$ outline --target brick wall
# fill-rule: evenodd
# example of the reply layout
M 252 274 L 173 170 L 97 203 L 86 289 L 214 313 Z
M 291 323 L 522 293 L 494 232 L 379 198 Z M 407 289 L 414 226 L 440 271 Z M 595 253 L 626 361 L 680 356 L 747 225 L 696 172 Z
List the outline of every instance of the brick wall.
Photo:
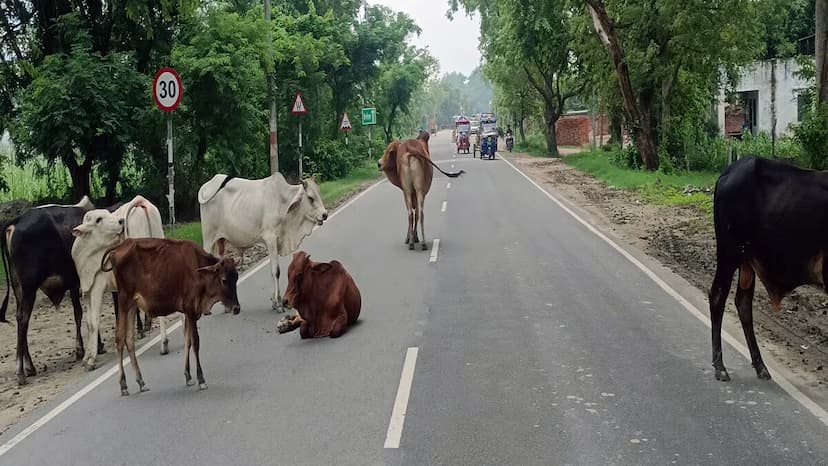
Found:
M 557 142 L 561 145 L 568 145 L 579 146 L 591 144 L 592 126 L 592 118 L 588 115 L 571 115 L 562 117 L 558 120 L 556 128 Z M 606 114 L 602 114 L 596 122 L 596 126 L 595 130 L 605 135 L 609 135 L 610 131 L 609 122 Z

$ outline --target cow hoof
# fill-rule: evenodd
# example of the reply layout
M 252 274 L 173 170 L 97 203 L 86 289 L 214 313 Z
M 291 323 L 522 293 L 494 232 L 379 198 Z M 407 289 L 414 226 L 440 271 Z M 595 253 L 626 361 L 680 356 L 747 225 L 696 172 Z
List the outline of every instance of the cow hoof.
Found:
M 83 364 L 84 369 L 88 372 L 94 371 L 96 368 L 95 364 L 96 363 L 92 362 L 85 361 Z
M 286 307 L 280 304 L 281 300 L 281 299 L 274 301 L 272 305 L 272 310 L 278 313 L 282 313 L 286 311 Z
M 410 244 L 409 242 L 409 246 L 408 249 L 410 250 L 414 250 L 415 245 L 412 241 Z
M 187 386 L 192 386 L 194 385 L 194 381 L 190 379 L 185 381 Z
M 421 249 L 424 251 L 428 250 L 428 246 L 427 243 L 423 242 L 421 246 Z
M 150 391 L 150 388 L 143 384 L 142 383 L 139 387 L 139 391 L 142 392 L 146 392 Z
M 162 344 L 160 352 L 161 355 L 165 355 L 169 354 L 169 352 L 168 341 L 164 341 Z
M 771 377 L 772 378 L 764 364 L 760 363 L 759 367 L 756 368 L 757 376 L 759 379 L 766 380 L 771 380 Z
M 208 388 L 206 383 L 200 383 L 199 386 L 199 390 L 206 390 Z
M 100 355 L 106 354 L 107 351 L 102 347 L 99 347 L 97 350 L 97 354 Z
M 728 373 L 725 369 L 719 370 L 717 368 L 715 378 L 719 381 L 729 382 L 731 379 Z
M 28 383 L 25 376 L 22 376 L 18 375 L 18 386 L 22 387 L 23 386 L 27 385 Z
M 124 388 L 122 388 L 121 391 L 121 396 L 129 396 L 129 392 L 128 389 Z

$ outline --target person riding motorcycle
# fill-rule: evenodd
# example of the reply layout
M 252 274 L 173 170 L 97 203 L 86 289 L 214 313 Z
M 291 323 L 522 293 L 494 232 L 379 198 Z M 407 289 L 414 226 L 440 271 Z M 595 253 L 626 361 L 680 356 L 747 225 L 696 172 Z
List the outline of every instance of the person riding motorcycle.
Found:
M 507 147 L 507 148 L 511 153 L 513 147 L 514 139 L 513 133 L 511 127 L 507 125 L 506 135 L 505 140 Z

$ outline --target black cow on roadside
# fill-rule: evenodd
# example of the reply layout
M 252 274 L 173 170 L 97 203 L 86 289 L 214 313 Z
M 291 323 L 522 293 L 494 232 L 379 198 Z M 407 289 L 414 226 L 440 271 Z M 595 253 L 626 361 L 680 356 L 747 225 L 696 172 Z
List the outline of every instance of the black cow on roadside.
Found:
M 57 308 L 69 290 L 73 307 L 76 331 L 76 357 L 79 361 L 85 353 L 81 331 L 82 311 L 80 300 L 79 279 L 71 253 L 73 241 L 72 229 L 83 222 L 84 214 L 95 207 L 87 196 L 82 201 L 72 206 L 51 204 L 32 208 L 6 223 L 0 231 L 0 254 L 6 274 L 6 295 L 0 307 L 0 322 L 8 322 L 6 317 L 11 289 L 16 297 L 18 384 L 26 385 L 26 376 L 35 376 L 36 370 L 29 352 L 27 335 L 37 291 L 41 289 Z M 104 353 L 103 345 L 98 335 L 98 354 Z M 139 332 L 143 335 L 142 323 L 138 317 Z M 116 210 L 118 205 L 107 209 Z
M 714 195 L 714 223 L 717 251 L 717 266 L 709 297 L 712 332 L 713 364 L 716 380 L 729 381 L 730 377 L 722 361 L 721 329 L 725 303 L 729 293 L 734 272 L 739 268 L 739 274 L 735 302 L 756 373 L 760 379 L 771 379 L 770 375 L 762 359 L 753 328 L 753 300 L 756 276 L 762 282 L 768 293 L 772 307 L 778 311 L 783 297 L 801 285 L 818 285 L 824 288 L 828 280 L 823 264 L 828 245 L 828 171 L 815 171 L 802 169 L 784 162 L 746 156 L 725 169 L 716 183 Z

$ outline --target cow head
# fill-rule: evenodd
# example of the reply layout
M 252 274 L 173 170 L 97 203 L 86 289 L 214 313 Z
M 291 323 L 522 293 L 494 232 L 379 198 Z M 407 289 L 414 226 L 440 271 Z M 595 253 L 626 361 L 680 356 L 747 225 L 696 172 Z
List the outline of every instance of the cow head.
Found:
M 101 246 L 109 246 L 122 240 L 124 228 L 124 220 L 114 215 L 106 209 L 95 209 L 84 213 L 83 222 L 72 230 L 73 237 L 86 239 L 93 241 Z
M 397 152 L 401 143 L 400 141 L 392 141 L 386 148 L 382 156 L 378 161 L 378 169 L 385 172 L 386 174 L 391 173 L 396 173 Z
M 234 260 L 229 257 L 224 257 L 214 264 L 210 266 L 201 267 L 197 270 L 201 276 L 207 280 L 206 287 L 210 295 L 216 296 L 223 305 L 232 310 L 233 314 L 236 315 L 240 313 L 240 305 L 238 301 L 237 288 L 238 274 Z
M 327 211 L 323 203 L 319 187 L 313 178 L 302 180 L 302 188 L 291 201 L 288 212 L 292 213 L 298 210 L 302 216 L 316 224 L 321 226 L 328 217 Z

